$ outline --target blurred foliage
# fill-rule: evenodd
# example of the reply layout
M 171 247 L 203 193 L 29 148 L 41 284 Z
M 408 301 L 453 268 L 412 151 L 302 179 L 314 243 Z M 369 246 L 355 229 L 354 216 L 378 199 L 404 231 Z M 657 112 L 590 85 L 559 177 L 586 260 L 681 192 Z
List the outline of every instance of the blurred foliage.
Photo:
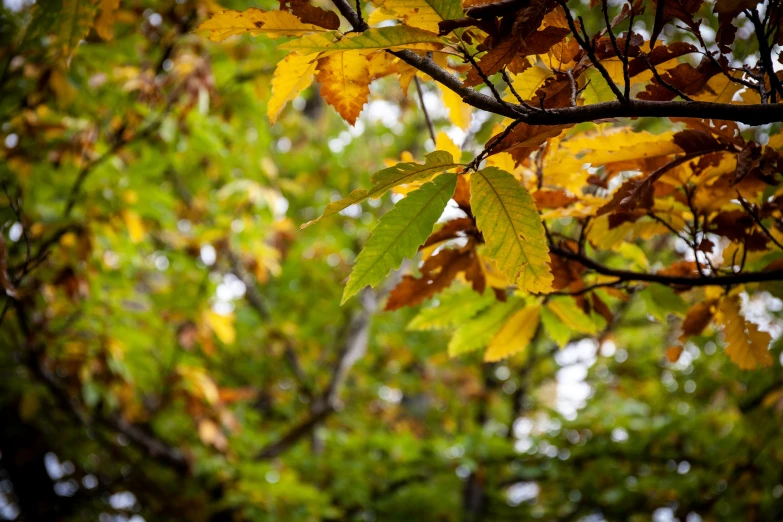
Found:
M 351 129 L 308 88 L 271 128 L 266 117 L 272 67 L 283 55 L 270 40 L 242 37 L 217 46 L 192 30 L 219 6 L 209 2 L 44 0 L 31 6 L 5 4 L 0 15 L 0 180 L 1 275 L 6 291 L 0 309 L 0 518 L 31 521 L 144 520 L 153 521 L 504 520 L 780 520 L 783 515 L 783 390 L 779 343 L 772 344 L 773 368 L 743 373 L 723 353 L 718 333 L 711 328 L 686 343 L 676 363 L 667 358 L 670 312 L 677 309 L 677 294 L 644 290 L 646 298 L 620 303 L 613 328 L 588 336 L 569 333 L 561 350 L 540 327 L 527 351 L 502 363 L 482 363 L 479 354 L 449 360 L 444 332 L 406 329 L 417 310 L 373 314 L 376 297 L 367 293 L 339 307 L 344 280 L 381 211 L 372 208 L 332 218 L 299 233 L 298 224 L 314 219 L 327 203 L 361 185 L 390 158 L 422 157 L 431 147 L 420 108 L 391 81 L 374 85 L 370 108 Z M 760 291 L 746 305 L 779 333 L 780 300 Z M 491 134 L 492 118 L 470 129 L 482 141 Z M 451 299 L 480 299 L 455 285 Z M 442 111 L 432 114 L 439 129 L 451 127 Z M 231 1 L 222 7 L 244 9 L 250 5 Z M 374 206 L 390 207 L 388 196 Z

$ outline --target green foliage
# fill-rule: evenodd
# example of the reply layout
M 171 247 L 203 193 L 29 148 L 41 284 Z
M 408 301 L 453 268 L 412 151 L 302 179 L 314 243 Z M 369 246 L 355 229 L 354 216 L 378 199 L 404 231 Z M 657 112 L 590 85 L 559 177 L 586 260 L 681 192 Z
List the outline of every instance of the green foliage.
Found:
M 374 287 L 393 270 L 398 269 L 404 259 L 412 257 L 432 232 L 434 226 L 454 192 L 456 185 L 456 175 L 446 174 L 437 177 L 432 181 L 423 185 L 396 204 L 380 221 L 357 259 L 344 291 L 342 303 L 366 286 Z

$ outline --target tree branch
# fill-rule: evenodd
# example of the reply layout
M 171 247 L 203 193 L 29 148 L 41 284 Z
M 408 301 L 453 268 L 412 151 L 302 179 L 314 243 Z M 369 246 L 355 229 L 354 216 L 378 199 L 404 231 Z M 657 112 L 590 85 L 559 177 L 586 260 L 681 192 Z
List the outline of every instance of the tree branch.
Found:
M 464 102 L 478 109 L 515 119 L 520 119 L 525 124 L 546 126 L 553 125 L 575 124 L 604 119 L 650 117 L 660 118 L 667 117 L 730 120 L 753 126 L 783 121 L 783 104 L 765 105 L 735 105 L 722 103 L 673 101 L 662 102 L 632 99 L 625 102 L 616 101 L 599 103 L 578 107 L 556 108 L 532 112 L 526 111 L 521 107 L 512 103 L 501 101 L 480 93 L 469 87 L 464 87 L 461 80 L 439 66 L 430 57 L 423 57 L 410 50 L 388 51 L 406 63 L 427 74 L 445 87 L 460 95 Z M 370 27 L 365 22 L 359 19 L 358 15 L 346 0 L 333 0 L 334 4 L 345 18 L 350 22 L 355 31 L 362 32 Z
M 783 280 L 783 270 L 741 273 L 703 277 L 674 276 L 661 274 L 612 269 L 584 255 L 551 245 L 550 252 L 555 255 L 574 261 L 602 275 L 613 276 L 625 282 L 635 281 L 657 283 L 670 286 L 700 287 L 707 286 L 732 286 L 741 284 Z

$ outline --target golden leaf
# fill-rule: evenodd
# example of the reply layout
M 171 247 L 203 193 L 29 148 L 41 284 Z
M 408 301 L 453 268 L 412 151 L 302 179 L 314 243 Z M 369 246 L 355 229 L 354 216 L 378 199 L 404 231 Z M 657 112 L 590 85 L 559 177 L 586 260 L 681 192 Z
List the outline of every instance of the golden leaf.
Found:
M 365 104 L 368 100 L 370 79 L 367 56 L 354 52 L 344 52 L 319 58 L 317 62 L 317 79 L 321 85 L 321 95 L 349 124 L 354 125 Z
M 540 313 L 538 305 L 532 305 L 519 310 L 512 315 L 495 335 L 489 345 L 484 357 L 484 362 L 495 362 L 504 359 L 525 349 L 530 343 L 534 336 L 539 323 Z
M 275 123 L 284 106 L 312 83 L 316 68 L 316 60 L 311 56 L 302 56 L 295 53 L 290 53 L 281 61 L 277 65 L 271 82 L 272 94 L 267 105 L 267 115 L 272 125 Z
M 325 32 L 324 28 L 311 24 L 306 24 L 294 15 L 286 11 L 265 11 L 255 8 L 250 8 L 244 11 L 225 10 L 213 16 L 199 26 L 198 30 L 210 30 L 209 39 L 213 41 L 220 42 L 232 36 L 248 33 L 252 36 L 263 34 L 271 37 L 292 36 L 300 36 L 316 32 Z
M 769 333 L 760 331 L 757 325 L 746 321 L 740 312 L 740 304 L 738 296 L 731 296 L 723 299 L 719 305 L 718 321 L 722 325 L 726 343 L 726 353 L 737 366 L 744 370 L 751 370 L 756 369 L 757 365 L 770 366 L 773 360 L 768 348 L 771 338 Z

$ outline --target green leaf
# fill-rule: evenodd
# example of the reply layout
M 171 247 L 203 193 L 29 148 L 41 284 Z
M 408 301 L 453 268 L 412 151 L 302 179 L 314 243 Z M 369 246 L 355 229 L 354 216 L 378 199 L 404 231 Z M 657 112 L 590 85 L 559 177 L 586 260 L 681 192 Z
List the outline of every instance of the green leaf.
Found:
M 422 309 L 419 313 L 408 325 L 407 329 L 422 331 L 443 329 L 460 325 L 473 317 L 496 301 L 494 295 L 490 292 L 486 292 L 483 296 L 464 286 L 460 286 L 443 292 L 438 299 L 438 306 Z
M 564 296 L 552 298 L 546 305 L 549 310 L 564 324 L 572 331 L 589 335 L 595 335 L 599 332 L 597 326 L 593 321 L 582 309 L 577 306 L 576 302 L 573 298 Z
M 415 162 L 401 163 L 375 173 L 371 178 L 373 186 L 370 190 L 362 189 L 357 189 L 353 191 L 346 197 L 327 206 L 322 216 L 302 225 L 301 229 L 308 227 L 321 219 L 335 214 L 354 204 L 359 203 L 369 198 L 379 198 L 393 187 L 403 184 L 423 180 L 457 166 L 450 153 L 443 151 L 435 151 L 425 155 L 425 161 L 423 165 Z
M 667 315 L 672 314 L 682 316 L 686 314 L 689 308 L 683 299 L 670 287 L 658 284 L 652 284 L 641 292 L 641 296 L 646 305 L 647 311 L 650 314 L 662 323 L 666 323 Z
M 561 348 L 565 347 L 568 343 L 572 335 L 572 331 L 558 319 L 559 318 L 546 307 L 542 307 L 540 311 L 541 321 L 549 337 Z
M 64 0 L 62 6 L 61 17 L 58 21 L 59 31 L 57 42 L 60 48 L 63 58 L 68 61 L 81 40 L 86 36 L 92 26 L 97 9 L 97 4 L 89 0 Z
M 367 49 L 407 49 L 436 50 L 443 46 L 443 41 L 434 33 L 403 25 L 397 25 L 388 27 L 372 28 L 360 33 L 342 36 L 338 31 L 334 31 L 307 35 L 280 45 L 279 49 L 297 51 L 301 54 L 308 54 L 329 51 L 343 51 Z
M 599 71 L 593 68 L 589 68 L 584 74 L 588 82 L 583 92 L 583 99 L 586 105 L 617 100 L 615 96 L 608 84 Z
M 520 301 L 516 299 L 510 299 L 504 303 L 500 302 L 490 308 L 485 312 L 475 318 L 464 323 L 453 335 L 448 345 L 448 352 L 451 357 L 479 349 L 488 345 L 494 336 L 500 329 L 508 316 L 520 306 Z
M 435 224 L 456 188 L 457 176 L 452 174 L 445 174 L 422 186 L 397 203 L 380 221 L 358 257 L 343 294 L 342 303 L 366 286 L 375 286 L 394 269 L 398 269 L 404 258 L 413 256 L 431 233 Z
M 483 235 L 487 246 L 486 253 L 495 260 L 500 270 L 522 290 L 537 293 L 550 291 L 553 279 L 548 265 L 549 255 L 544 229 L 533 199 L 526 189 L 510 174 L 493 166 L 474 173 L 471 177 L 471 205 L 479 229 Z

